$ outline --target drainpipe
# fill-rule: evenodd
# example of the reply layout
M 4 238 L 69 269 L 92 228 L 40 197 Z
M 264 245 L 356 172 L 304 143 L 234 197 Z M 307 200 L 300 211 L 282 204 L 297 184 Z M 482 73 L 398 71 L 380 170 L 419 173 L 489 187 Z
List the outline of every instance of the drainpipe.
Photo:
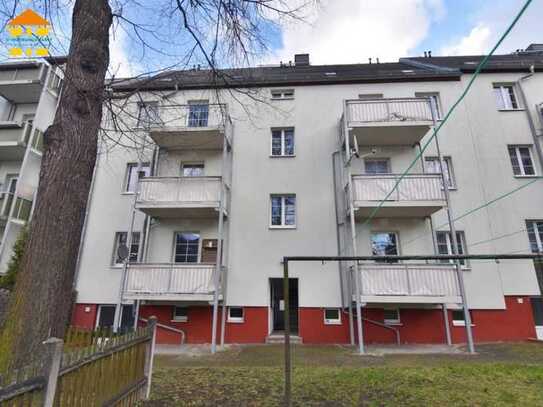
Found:
M 533 64 L 530 68 L 531 72 L 529 74 L 522 77 L 516 82 L 517 88 L 523 104 L 528 122 L 532 136 L 539 161 L 540 173 L 543 173 L 543 151 L 540 143 L 538 137 L 536 129 L 530 110 L 524 90 L 522 86 L 522 82 L 530 78 L 534 75 L 534 69 Z

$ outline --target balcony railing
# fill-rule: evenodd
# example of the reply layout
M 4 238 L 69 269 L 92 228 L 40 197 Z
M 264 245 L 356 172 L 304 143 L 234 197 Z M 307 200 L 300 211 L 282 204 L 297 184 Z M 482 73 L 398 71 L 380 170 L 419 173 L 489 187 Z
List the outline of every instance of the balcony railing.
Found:
M 0 128 L 0 145 L 3 143 L 23 144 L 26 145 L 31 139 L 32 133 L 34 129 L 31 121 L 22 123 L 13 122 L 11 128 Z
M 440 174 L 408 174 L 399 182 L 398 186 L 390 196 L 386 198 L 401 176 L 400 174 L 366 174 L 366 175 L 353 175 L 354 201 L 381 201 L 385 198 L 389 201 L 438 201 L 444 199 L 444 194 L 442 188 L 442 179 Z
M 14 194 L 13 193 L 5 192 L 0 192 L 0 218 L 7 218 L 9 215 L 12 203 L 14 198 Z
M 201 300 L 210 300 L 215 291 L 214 280 L 216 269 L 215 265 L 205 264 L 134 264 L 129 264 L 125 289 L 124 294 L 124 298 L 134 298 L 164 300 L 186 299 Z M 221 274 L 226 270 L 223 269 Z
M 430 302 L 434 301 L 441 302 L 459 302 L 460 293 L 456 273 L 455 266 L 447 264 L 405 264 L 377 263 L 375 264 L 359 266 L 359 275 L 362 293 L 365 301 L 379 301 L 379 297 L 386 297 L 387 301 L 406 302 Z
M 145 177 L 140 182 L 140 190 L 136 205 L 140 207 L 148 205 L 159 207 L 177 207 L 182 206 L 197 207 L 206 206 L 218 207 L 220 203 L 221 177 Z

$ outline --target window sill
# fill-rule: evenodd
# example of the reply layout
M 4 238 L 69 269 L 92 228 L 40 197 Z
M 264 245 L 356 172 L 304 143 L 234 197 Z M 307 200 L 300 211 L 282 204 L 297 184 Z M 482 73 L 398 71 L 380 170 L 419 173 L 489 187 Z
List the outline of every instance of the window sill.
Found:
M 330 325 L 335 326 L 343 324 L 340 322 L 342 321 L 326 321 L 325 320 L 324 325 Z
M 269 228 L 269 229 L 280 230 L 293 230 L 297 228 L 296 225 L 290 226 L 285 226 L 281 225 L 281 226 L 274 225 L 270 225 Z
M 277 98 L 273 98 L 273 97 L 269 99 L 272 101 L 280 101 L 293 100 L 296 98 L 292 97 Z
M 244 323 L 244 319 L 227 319 L 227 323 L 241 324 Z
M 270 153 L 269 158 L 295 158 L 296 156 L 295 154 L 291 155 L 271 155 Z
M 113 269 L 121 269 L 125 266 L 123 265 L 111 265 L 110 268 Z
M 121 195 L 129 196 L 133 196 L 137 193 L 133 192 L 128 192 L 124 191 L 126 192 L 121 192 Z
M 188 318 L 184 318 L 186 319 L 173 319 L 169 322 L 174 322 L 178 323 L 176 322 L 184 323 L 188 322 Z
M 514 178 L 525 179 L 535 178 L 539 178 L 541 177 L 536 174 L 532 175 L 514 175 Z
M 458 327 L 464 327 L 466 326 L 465 322 L 461 321 L 452 321 L 452 325 Z M 475 323 L 474 325 L 472 322 L 471 327 L 475 327 Z
M 403 326 L 403 323 L 394 321 L 386 321 L 385 319 L 384 323 L 385 325 L 390 326 Z

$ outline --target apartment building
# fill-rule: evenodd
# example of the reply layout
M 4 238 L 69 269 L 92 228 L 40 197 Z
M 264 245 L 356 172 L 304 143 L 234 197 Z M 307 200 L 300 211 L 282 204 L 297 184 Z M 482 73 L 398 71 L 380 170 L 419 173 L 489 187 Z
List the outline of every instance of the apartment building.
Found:
M 395 63 L 311 66 L 308 55 L 297 55 L 293 63 L 225 71 L 218 77 L 205 70 L 169 71 L 150 79 L 121 81 L 110 85 L 115 93 L 130 95 L 120 114 L 126 127 L 102 139 L 89 202 L 78 265 L 73 324 L 85 327 L 106 326 L 127 329 L 155 314 L 159 320 L 159 343 L 262 343 L 284 329 L 281 257 L 299 255 L 445 254 L 453 252 L 445 206 L 452 208 L 461 253 L 526 253 L 543 250 L 543 192 L 539 178 L 543 173 L 541 154 L 543 69 L 542 47 L 534 43 L 526 51 L 492 57 L 471 90 L 439 132 L 439 153 L 434 141 L 420 154 L 434 127 L 459 98 L 482 56 L 403 58 Z M 424 262 L 346 264 L 320 263 L 292 263 L 290 289 L 291 325 L 302 343 L 347 343 L 357 339 L 357 305 L 361 308 L 364 343 L 444 343 L 465 341 L 465 329 L 455 264 Z M 541 267 L 528 260 L 461 263 L 475 341 L 517 340 L 536 337 L 536 326 L 543 326 Z M 394 193 L 387 197 L 401 172 L 413 165 Z M 445 192 L 439 156 L 445 171 Z
M 54 59 L 35 61 L 29 60 L 0 64 L 0 274 L 6 272 L 14 244 L 21 230 L 28 222 L 31 216 L 34 198 L 38 184 L 43 145 L 43 133 L 53 121 L 57 105 L 58 97 L 62 84 L 62 73 Z

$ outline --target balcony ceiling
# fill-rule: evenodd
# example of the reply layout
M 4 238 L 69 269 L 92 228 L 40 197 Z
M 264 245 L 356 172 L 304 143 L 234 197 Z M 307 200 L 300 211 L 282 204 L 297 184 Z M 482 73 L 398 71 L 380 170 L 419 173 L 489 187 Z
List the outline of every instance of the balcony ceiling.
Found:
M 172 207 L 158 206 L 153 206 L 152 204 L 142 203 L 138 203 L 135 207 L 150 216 L 158 218 L 166 218 L 170 219 L 174 218 L 197 219 L 205 219 L 218 217 L 218 203 L 207 206 L 190 206 L 190 203 L 176 205 L 172 204 Z
M 162 127 L 160 128 L 152 128 L 149 133 L 154 142 L 161 147 L 172 149 L 222 149 L 223 140 L 221 128 L 215 127 Z
M 436 201 L 403 201 L 385 202 L 381 208 L 377 212 L 374 216 L 374 218 L 421 218 L 426 217 L 442 209 L 445 205 L 445 201 L 438 200 Z M 355 219 L 358 221 L 364 221 L 378 205 L 379 201 L 355 201 Z
M 37 80 L 15 80 L 13 81 L 0 81 L 0 95 L 15 103 L 37 103 L 40 98 L 43 86 L 41 82 Z
M 421 141 L 430 128 L 430 123 L 425 121 L 419 122 L 406 122 L 397 121 L 393 122 L 386 122 L 364 123 L 360 125 L 351 125 L 350 132 L 352 143 L 355 135 L 360 146 L 401 145 L 406 145 L 411 146 L 416 143 Z
M 15 141 L 9 141 L 3 142 L 0 137 L 0 161 L 19 161 L 23 159 L 25 153 L 26 147 L 23 145 Z

